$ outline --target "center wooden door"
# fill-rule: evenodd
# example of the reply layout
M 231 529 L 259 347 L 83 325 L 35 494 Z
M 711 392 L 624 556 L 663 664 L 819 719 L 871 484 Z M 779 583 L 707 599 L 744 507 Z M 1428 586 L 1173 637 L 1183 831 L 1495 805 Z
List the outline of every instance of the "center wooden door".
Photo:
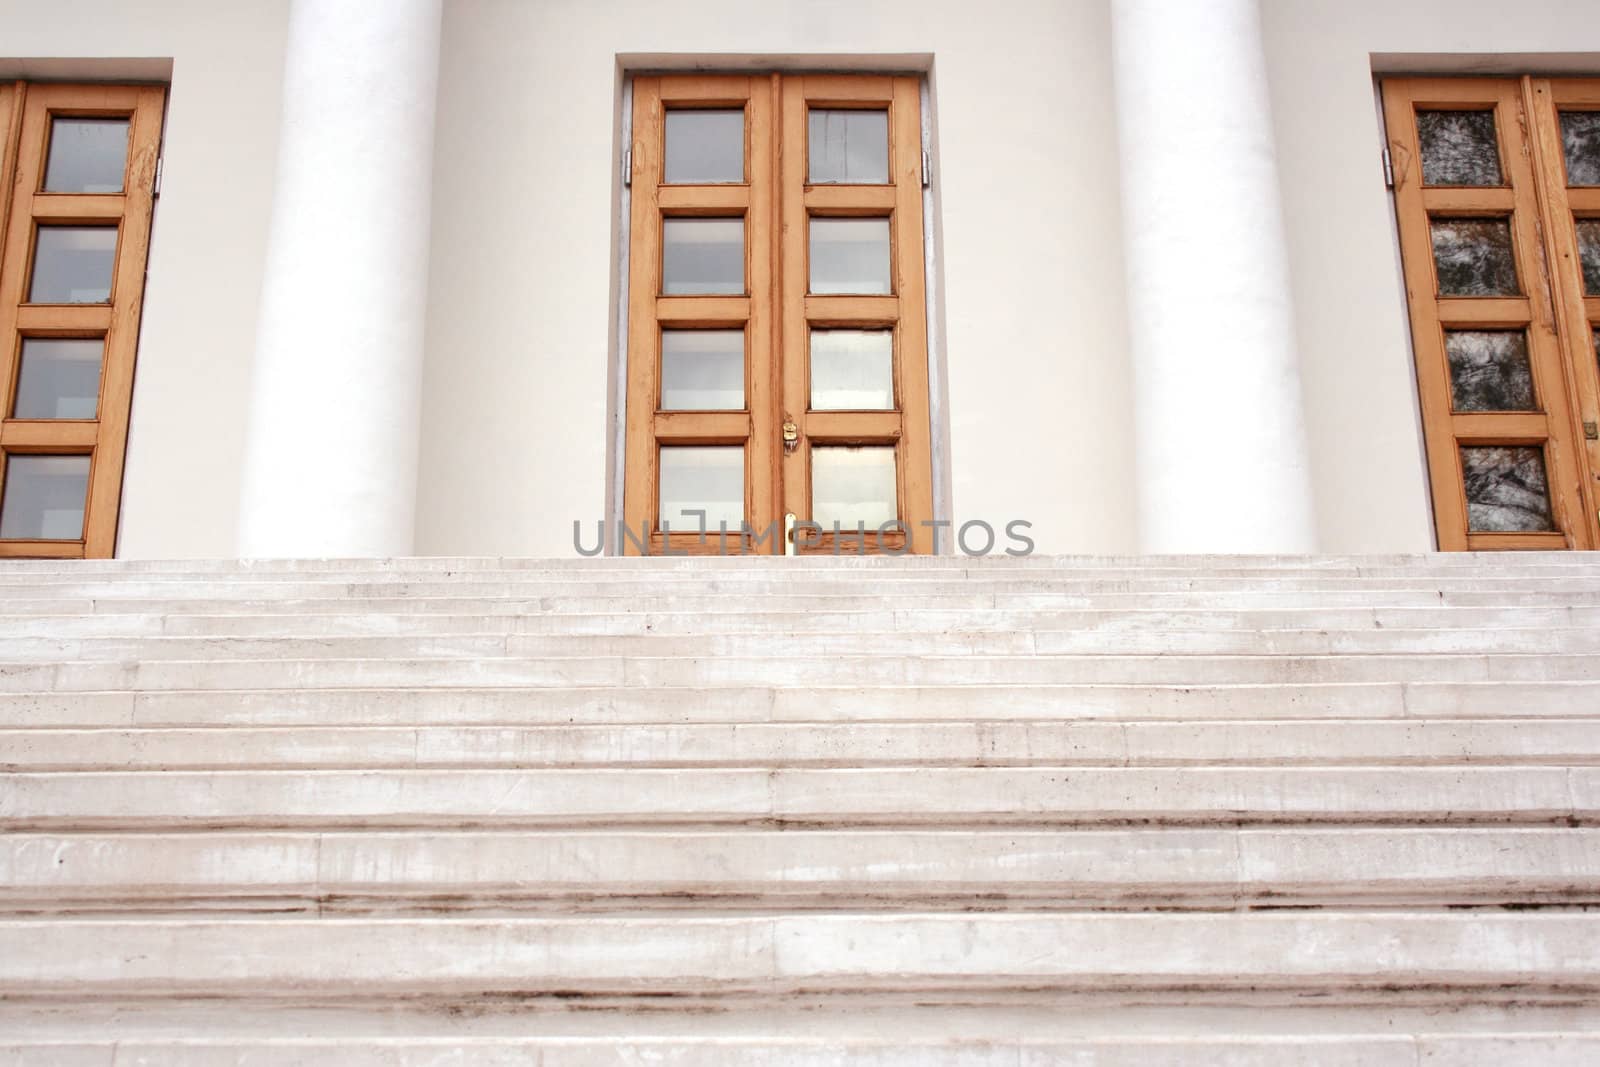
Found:
M 633 85 L 624 529 L 619 544 L 629 554 L 928 552 L 933 545 L 922 222 L 923 174 L 918 79 L 910 76 L 774 75 L 640 76 Z

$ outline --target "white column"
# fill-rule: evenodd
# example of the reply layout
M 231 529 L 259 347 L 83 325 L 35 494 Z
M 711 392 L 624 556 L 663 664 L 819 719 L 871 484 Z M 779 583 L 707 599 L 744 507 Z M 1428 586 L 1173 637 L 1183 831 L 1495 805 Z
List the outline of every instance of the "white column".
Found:
M 1135 367 L 1136 437 L 1141 548 L 1150 553 L 1310 552 L 1315 549 L 1315 527 L 1288 269 L 1257 0 L 1111 0 L 1131 342 Z
M 293 0 L 289 18 L 280 141 L 246 436 L 238 545 L 241 556 L 390 556 L 413 552 L 421 377 L 429 248 L 433 138 L 442 0 Z

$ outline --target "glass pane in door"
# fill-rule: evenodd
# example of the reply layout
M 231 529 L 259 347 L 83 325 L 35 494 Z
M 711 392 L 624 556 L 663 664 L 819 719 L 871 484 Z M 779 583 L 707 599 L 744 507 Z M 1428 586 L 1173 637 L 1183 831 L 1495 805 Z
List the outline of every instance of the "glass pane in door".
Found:
M 728 530 L 738 530 L 744 518 L 744 449 L 739 446 L 665 446 L 660 449 L 660 481 L 659 514 L 662 527 L 677 532 L 718 531 L 723 522 Z
M 875 530 L 898 517 L 895 462 L 895 449 L 891 446 L 819 446 L 812 449 L 812 519 L 826 531 L 832 531 L 836 522 L 841 530 Z

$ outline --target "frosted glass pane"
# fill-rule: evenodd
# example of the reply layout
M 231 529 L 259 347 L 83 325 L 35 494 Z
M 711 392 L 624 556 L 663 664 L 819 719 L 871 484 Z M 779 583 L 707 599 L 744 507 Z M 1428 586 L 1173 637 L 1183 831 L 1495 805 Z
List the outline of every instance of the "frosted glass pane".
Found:
M 836 522 L 842 530 L 856 531 L 862 524 L 872 532 L 898 517 L 894 447 L 815 447 L 812 451 L 812 519 L 830 532 Z
M 887 330 L 870 330 L 819 329 L 811 331 L 810 352 L 811 407 L 815 410 L 889 410 L 894 408 L 893 377 L 893 333 Z
M 1519 295 L 1510 227 L 1507 219 L 1453 218 L 1433 218 L 1430 223 L 1440 296 L 1498 296 Z
M 1536 532 L 1554 530 L 1542 448 L 1530 446 L 1467 446 L 1460 448 L 1468 509 L 1468 529 L 1475 532 Z
M 76 540 L 82 537 L 90 461 L 88 456 L 11 455 L 7 458 L 3 501 L 0 505 L 0 538 L 32 540 Z
M 663 330 L 661 359 L 662 387 L 661 410 L 742 410 L 745 406 L 744 381 L 744 332 L 739 330 Z
M 660 521 L 675 532 L 719 531 L 719 523 L 726 523 L 728 530 L 738 530 L 744 517 L 744 449 L 737 446 L 689 447 L 672 446 L 660 448 Z M 699 510 L 704 510 L 703 526 Z
M 1445 336 L 1452 386 L 1452 407 L 1458 412 L 1516 411 L 1533 411 L 1537 409 L 1526 337 L 1523 331 L 1481 331 L 1447 330 Z
M 51 125 L 44 191 L 59 193 L 119 193 L 123 190 L 129 131 L 129 120 L 110 118 L 54 118 Z
M 744 256 L 744 219 L 669 218 L 663 221 L 663 294 L 668 295 L 738 295 L 745 293 Z
M 20 370 L 13 416 L 24 419 L 92 419 L 96 416 L 104 341 L 100 340 L 27 338 L 22 341 Z
M 1585 291 L 1589 296 L 1600 296 L 1600 219 L 1579 219 L 1576 223 L 1578 250 Z
M 744 112 L 740 110 L 679 110 L 667 112 L 665 118 L 665 156 L 664 179 L 667 183 L 691 184 L 738 183 L 744 181 Z
M 1565 111 L 1560 114 L 1568 186 L 1600 186 L 1600 111 Z
M 1499 160 L 1493 110 L 1476 111 L 1418 111 L 1417 118 L 1424 184 L 1430 186 L 1499 186 L 1503 184 Z
M 838 183 L 849 184 L 887 184 L 889 179 L 888 158 L 888 113 L 882 110 L 811 109 L 808 118 L 809 182 L 816 184 Z
M 810 292 L 818 294 L 856 294 L 873 295 L 890 293 L 890 226 L 887 218 L 811 218 L 810 223 Z
M 116 227 L 42 226 L 38 230 L 33 270 L 28 299 L 32 303 L 104 303 L 110 300 L 117 236 Z

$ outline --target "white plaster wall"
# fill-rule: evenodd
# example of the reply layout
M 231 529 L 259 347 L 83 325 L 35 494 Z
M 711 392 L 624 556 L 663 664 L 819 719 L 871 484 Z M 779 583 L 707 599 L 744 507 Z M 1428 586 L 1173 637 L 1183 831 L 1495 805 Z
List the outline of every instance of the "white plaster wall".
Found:
M 1101 0 L 1016 0 L 980 5 L 961 0 L 690 0 L 669 5 L 653 0 L 452 0 L 446 5 L 436 148 L 434 225 L 417 544 L 419 553 L 571 554 L 571 521 L 602 518 L 607 474 L 607 382 L 611 350 L 618 55 L 701 56 L 713 67 L 759 56 L 893 55 L 933 57 L 954 512 L 958 519 L 1030 519 L 1041 552 L 1133 551 L 1132 457 L 1107 9 Z
M 417 542 L 419 553 L 570 554 L 570 520 L 604 514 L 612 326 L 618 55 L 703 56 L 714 67 L 759 57 L 902 56 L 906 64 L 933 62 L 952 507 L 959 518 L 1031 518 L 1041 551 L 1116 552 L 1135 548 L 1131 413 L 1107 12 L 1104 0 L 772 0 L 757 6 L 738 0 L 445 0 Z M 0 0 L 0 77 L 161 77 L 172 60 L 163 196 L 158 206 L 134 401 L 119 553 L 129 557 L 226 556 L 234 551 L 244 411 L 274 167 L 287 0 Z M 1546 68 L 1600 73 L 1600 23 L 1589 0 L 1526 0 L 1513 19 L 1497 0 L 1262 0 L 1322 550 L 1339 552 L 1425 550 L 1432 539 L 1405 318 L 1371 85 L 1372 63 L 1423 70 Z
M 1319 548 L 1333 552 L 1414 551 L 1434 547 L 1407 324 L 1388 192 L 1383 184 L 1373 82 L 1373 66 L 1414 72 L 1529 71 L 1556 69 L 1600 74 L 1600 8 L 1591 0 L 1525 0 L 1515 5 L 1489 0 L 1261 0 L 1287 226 L 1320 533 Z
M 163 78 L 165 66 L 144 60 L 171 60 L 162 193 L 156 212 L 138 356 L 117 551 L 123 557 L 233 556 L 235 548 L 242 435 L 275 159 L 287 0 L 0 0 L 0 75 L 47 78 Z

